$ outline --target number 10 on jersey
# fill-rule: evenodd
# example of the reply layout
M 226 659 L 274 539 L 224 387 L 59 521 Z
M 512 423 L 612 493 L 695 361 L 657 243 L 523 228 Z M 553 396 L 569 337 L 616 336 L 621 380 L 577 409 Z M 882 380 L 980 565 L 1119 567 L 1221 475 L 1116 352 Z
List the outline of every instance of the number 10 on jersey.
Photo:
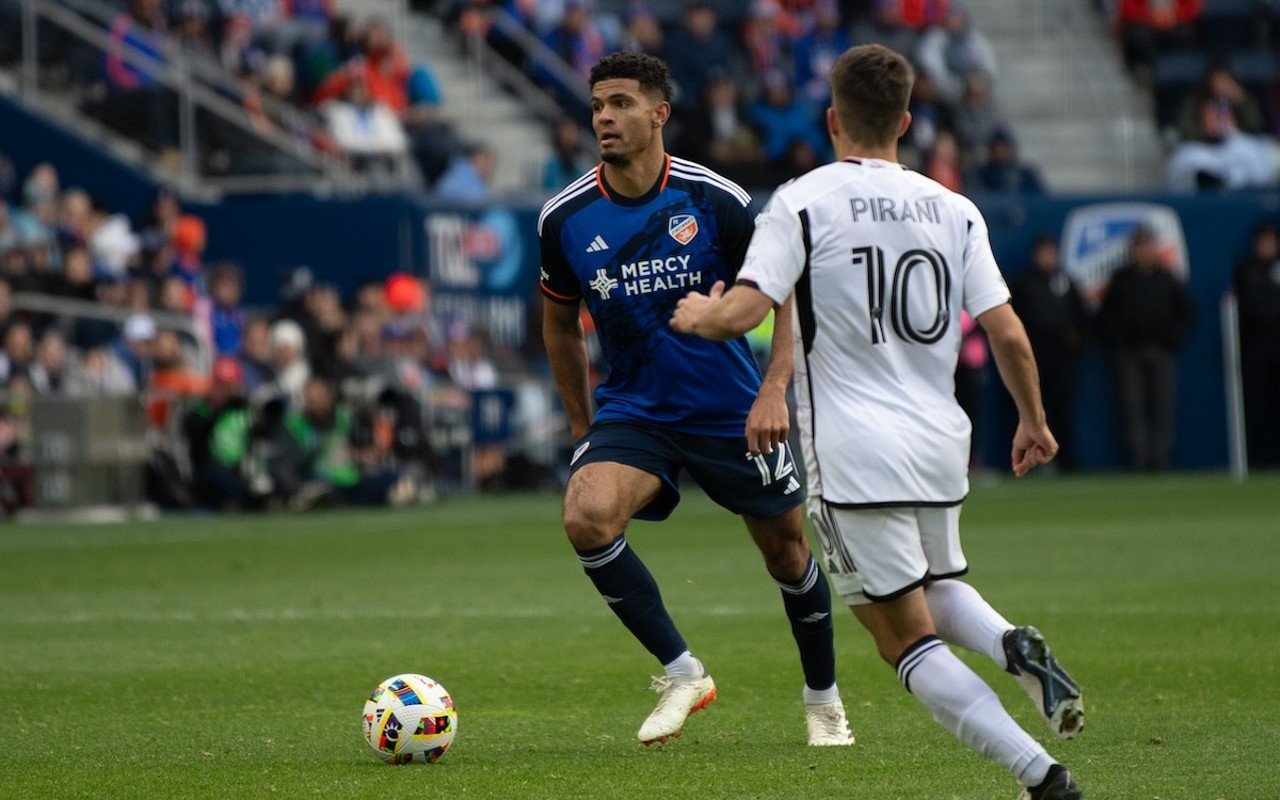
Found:
M 888 286 L 888 314 L 894 333 L 905 342 L 928 345 L 939 341 L 947 331 L 950 321 L 951 276 L 946 260 L 936 249 L 912 249 L 905 252 L 896 260 Z M 852 247 L 852 265 L 866 269 L 871 340 L 874 346 L 886 342 L 884 319 L 886 308 L 886 257 L 882 247 Z M 915 306 L 918 319 L 912 319 L 912 293 L 926 292 L 926 299 Z M 911 276 L 918 270 L 925 270 L 915 279 Z

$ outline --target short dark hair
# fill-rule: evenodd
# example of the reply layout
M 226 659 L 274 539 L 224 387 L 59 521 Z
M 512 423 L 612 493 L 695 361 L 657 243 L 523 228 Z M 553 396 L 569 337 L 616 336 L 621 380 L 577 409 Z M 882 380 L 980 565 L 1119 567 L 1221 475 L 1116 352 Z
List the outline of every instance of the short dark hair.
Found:
M 592 87 L 599 82 L 611 79 L 632 79 L 637 81 L 642 92 L 659 97 L 664 101 L 671 101 L 673 90 L 669 70 L 663 61 L 647 54 L 626 52 L 616 52 L 605 57 L 592 67 L 589 82 Z
M 841 125 L 849 139 L 863 145 L 885 145 L 895 140 L 900 122 L 908 107 L 914 79 L 914 70 L 902 55 L 882 45 L 870 44 L 851 48 L 841 55 L 831 70 L 830 77 L 834 103 Z

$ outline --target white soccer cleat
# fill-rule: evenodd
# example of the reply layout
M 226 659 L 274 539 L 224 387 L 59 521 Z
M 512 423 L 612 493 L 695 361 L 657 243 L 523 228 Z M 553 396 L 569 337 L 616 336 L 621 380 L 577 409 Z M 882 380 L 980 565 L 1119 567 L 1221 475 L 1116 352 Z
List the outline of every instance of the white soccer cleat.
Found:
M 695 678 L 680 678 L 654 677 L 651 689 L 662 694 L 658 704 L 639 729 L 638 739 L 647 746 L 655 742 L 664 743 L 671 738 L 679 736 L 688 717 L 695 712 L 704 708 L 716 699 L 716 687 L 713 680 L 704 670 L 703 676 Z
M 855 739 L 849 727 L 844 707 L 839 699 L 831 703 L 823 704 L 806 704 L 805 709 L 808 732 L 808 745 L 813 746 L 842 746 L 854 744 Z

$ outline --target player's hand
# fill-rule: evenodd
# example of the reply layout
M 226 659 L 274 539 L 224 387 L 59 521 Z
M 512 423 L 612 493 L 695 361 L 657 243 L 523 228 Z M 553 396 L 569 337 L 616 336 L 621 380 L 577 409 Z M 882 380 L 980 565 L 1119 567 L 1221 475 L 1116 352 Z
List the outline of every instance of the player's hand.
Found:
M 1011 456 L 1012 468 L 1016 477 L 1021 478 L 1037 466 L 1049 463 L 1057 454 L 1059 445 L 1046 424 L 1033 425 L 1020 421 L 1014 436 Z
M 704 295 L 696 291 L 692 291 L 679 300 L 669 323 L 672 328 L 680 333 L 695 334 L 697 321 L 706 308 L 720 299 L 724 292 L 724 281 L 717 281 L 711 288 L 709 295 Z
M 752 456 L 769 453 L 786 441 L 789 431 L 789 415 L 784 386 L 780 389 L 765 385 L 761 389 L 750 410 L 747 420 L 745 431 L 749 451 Z

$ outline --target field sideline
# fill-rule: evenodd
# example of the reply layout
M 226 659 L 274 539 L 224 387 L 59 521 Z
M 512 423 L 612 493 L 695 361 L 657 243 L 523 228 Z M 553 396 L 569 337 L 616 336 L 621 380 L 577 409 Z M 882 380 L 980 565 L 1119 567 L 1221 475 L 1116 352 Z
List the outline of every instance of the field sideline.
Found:
M 246 517 L 184 517 L 117 527 L 0 526 L 0 798 L 778 798 L 1014 800 L 1018 790 L 1008 776 L 950 739 L 901 688 L 847 610 L 837 615 L 839 680 L 858 743 L 849 749 L 805 747 L 799 669 L 777 592 L 738 521 L 691 493 L 667 524 L 633 524 L 628 536 L 655 573 L 681 629 L 717 680 L 721 698 L 672 745 L 645 749 L 633 737 L 655 698 L 645 690 L 656 666 L 613 618 L 581 572 L 558 526 L 558 496 L 481 496 L 413 510 Z M 993 684 L 1012 713 L 1077 773 L 1091 800 L 1228 800 L 1280 793 L 1280 475 L 1236 485 L 1215 474 L 1153 478 L 1114 476 L 1028 480 L 974 488 L 963 521 L 972 582 L 1016 623 L 1039 625 L 1085 690 L 1088 725 L 1078 741 L 1057 742 L 1012 680 L 975 655 L 965 659 Z M 451 689 L 460 713 L 460 737 L 434 766 L 388 767 L 373 759 L 358 731 L 364 697 L 381 678 L 404 671 L 424 671 Z

